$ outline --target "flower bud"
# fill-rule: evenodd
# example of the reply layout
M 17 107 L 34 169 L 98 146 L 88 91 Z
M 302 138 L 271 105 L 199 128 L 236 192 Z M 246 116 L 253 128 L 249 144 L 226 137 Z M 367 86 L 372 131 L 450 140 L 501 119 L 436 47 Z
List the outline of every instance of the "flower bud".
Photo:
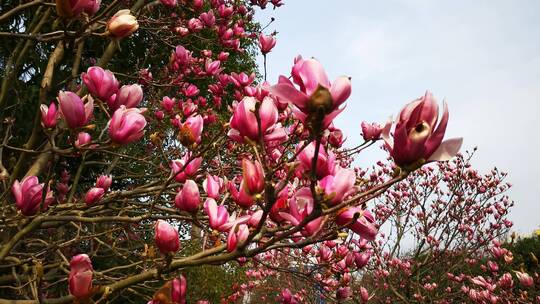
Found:
M 124 9 L 119 11 L 108 21 L 107 26 L 107 31 L 113 36 L 120 39 L 129 36 L 137 30 L 139 26 L 136 17 L 132 15 L 129 9 Z
M 155 226 L 155 241 L 156 245 L 159 249 L 162 254 L 173 253 L 177 252 L 180 247 L 180 243 L 178 230 L 165 221 L 163 220 L 157 220 Z

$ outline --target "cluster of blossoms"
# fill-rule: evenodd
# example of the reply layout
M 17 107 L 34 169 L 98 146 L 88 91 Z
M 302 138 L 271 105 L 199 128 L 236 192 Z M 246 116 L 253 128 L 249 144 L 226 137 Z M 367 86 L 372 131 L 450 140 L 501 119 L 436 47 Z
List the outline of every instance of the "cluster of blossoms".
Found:
M 445 246 L 466 240 L 486 245 L 512 225 L 505 219 L 512 202 L 490 200 L 507 190 L 498 171 L 486 177 L 466 167 L 462 156 L 458 154 L 462 139 L 443 139 L 450 116 L 445 102 L 439 115 L 439 104 L 430 92 L 403 106 L 396 119 L 383 124 L 363 122 L 357 127 L 365 142 L 345 149 L 346 134 L 333 123 L 343 112 L 352 92 L 351 78 L 342 75 L 331 82 L 321 63 L 313 58 L 295 57 L 290 75 L 280 76 L 276 83 L 265 82 L 255 73 L 251 53 L 258 48 L 266 63 L 277 44 L 276 33 L 264 34 L 253 20 L 254 8 L 281 7 L 282 1 L 175 0 L 135 1 L 131 7 L 115 11 L 121 4 L 114 2 L 106 8 L 97 0 L 57 0 L 57 16 L 67 28 L 54 53 L 63 56 L 64 39 L 81 34 L 75 41 L 81 51 L 73 59 L 73 72 L 70 79 L 45 88 L 42 96 L 56 96 L 56 102 L 40 101 L 40 124 L 35 131 L 43 142 L 23 148 L 25 155 L 7 187 L 14 194 L 5 230 L 16 235 L 0 251 L 0 261 L 14 260 L 45 263 L 42 286 L 50 289 L 37 297 L 60 303 L 117 297 L 120 302 L 135 294 L 149 303 L 210 303 L 208 295 L 189 296 L 198 291 L 187 284 L 198 278 L 189 273 L 191 267 L 229 263 L 226 270 L 243 268 L 248 281 L 232 284 L 231 293 L 221 295 L 221 302 L 229 303 L 256 296 L 259 290 L 276 281 L 260 299 L 265 302 L 306 303 L 317 297 L 342 302 L 352 299 L 390 301 L 383 292 L 402 289 L 403 282 L 392 275 L 414 276 L 418 265 L 395 250 L 385 248 L 393 244 L 379 228 L 390 221 L 403 230 L 411 229 L 434 252 L 446 253 Z M 512 286 L 506 272 L 497 284 L 493 279 L 447 274 L 464 285 L 458 292 L 478 302 L 502 298 L 494 292 L 499 286 Z M 388 155 L 388 163 L 379 162 L 373 169 L 354 168 L 354 156 L 378 141 Z M 429 299 L 426 293 L 442 289 L 439 283 L 426 277 L 413 295 L 418 301 Z M 96 39 L 109 39 L 101 59 L 87 58 L 84 40 L 93 47 Z M 66 266 L 70 259 L 68 283 L 60 288 L 65 276 L 52 271 L 50 265 Z M 518 276 L 522 286 L 534 287 L 534 277 L 521 270 Z M 308 286 L 299 286 L 291 273 L 301 273 Z M 61 74 L 53 54 L 47 67 Z M 444 217 L 461 220 L 440 229 Z M 490 260 L 486 267 L 495 273 L 500 261 Z M 442 197 L 456 194 L 446 209 Z M 441 179 L 450 184 L 448 188 L 436 186 Z M 419 201 L 421 193 L 433 194 Z M 17 232 L 17 224 L 28 228 Z M 433 172 L 445 172 L 442 178 Z M 410 187 L 418 179 L 423 183 Z

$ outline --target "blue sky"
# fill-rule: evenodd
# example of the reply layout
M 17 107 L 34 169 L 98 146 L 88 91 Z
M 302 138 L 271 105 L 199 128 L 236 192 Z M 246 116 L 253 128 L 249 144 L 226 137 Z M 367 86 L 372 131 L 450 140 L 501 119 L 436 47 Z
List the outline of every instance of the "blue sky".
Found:
M 273 16 L 277 19 L 264 32 L 268 34 L 276 29 L 278 42 L 275 48 L 268 56 L 269 82 L 275 82 L 279 74 L 288 74 L 294 57 L 298 54 L 316 58 L 323 63 L 331 79 L 343 74 L 352 77 L 353 93 L 347 103 L 347 108 L 335 122 L 345 132 L 349 146 L 360 142 L 360 124 L 361 120 L 384 122 L 391 115 L 396 115 L 402 105 L 420 96 L 429 88 L 440 101 L 445 98 L 449 104 L 450 116 L 447 137 L 463 136 L 465 149 L 479 148 L 473 164 L 483 172 L 494 166 L 509 171 L 509 180 L 514 186 L 509 194 L 516 203 L 510 218 L 515 223 L 514 230 L 526 234 L 540 225 L 540 204 L 538 197 L 540 166 L 539 157 L 540 75 L 540 21 L 537 17 L 540 7 L 540 0 L 503 1 L 499 0 L 451 1 L 425 0 L 390 0 L 380 1 L 346 0 L 325 1 L 319 0 L 285 0 L 285 5 L 275 11 L 268 9 L 258 14 L 258 20 L 265 25 Z M 366 166 L 385 156 L 375 149 L 359 156 L 359 164 Z

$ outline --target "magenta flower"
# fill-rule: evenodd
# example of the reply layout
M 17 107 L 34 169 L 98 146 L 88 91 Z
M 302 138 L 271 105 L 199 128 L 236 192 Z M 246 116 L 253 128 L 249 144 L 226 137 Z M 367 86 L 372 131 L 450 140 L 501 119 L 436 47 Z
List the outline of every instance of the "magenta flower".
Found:
M 279 212 L 279 215 L 285 220 L 291 223 L 292 225 L 297 226 L 310 214 L 311 214 L 314 208 L 314 201 L 309 188 L 305 187 L 297 191 L 293 199 L 289 200 L 289 213 Z M 313 236 L 319 232 L 322 227 L 324 223 L 325 217 L 318 217 L 305 225 L 302 231 L 302 235 L 308 237 Z
M 176 103 L 176 100 L 167 96 L 163 97 L 163 98 L 161 102 L 161 106 L 168 112 L 171 112 L 173 109 Z
M 110 121 L 108 130 L 110 138 L 115 143 L 124 145 L 138 140 L 142 138 L 144 134 L 144 129 L 147 123 L 145 118 L 142 114 L 143 110 L 135 108 L 127 109 L 123 105 L 115 111 Z
M 178 230 L 165 221 L 163 220 L 157 220 L 155 226 L 155 231 L 154 237 L 156 246 L 157 246 L 161 253 L 165 255 L 169 253 L 174 253 L 178 251 L 180 247 L 180 243 Z
M 220 67 L 221 63 L 219 60 L 213 61 L 212 60 L 208 58 L 205 63 L 205 71 L 207 75 L 213 75 L 218 74 L 222 70 Z
M 323 113 L 325 115 L 322 124 L 323 129 L 327 127 L 337 115 L 344 110 L 340 107 L 351 94 L 351 83 L 348 77 L 343 76 L 339 77 L 331 84 L 321 64 L 314 59 L 309 59 L 305 60 L 300 57 L 296 59 L 291 73 L 294 81 L 298 88 L 286 77 L 280 76 L 278 84 L 268 88 L 271 93 L 279 98 L 292 103 L 299 111 L 296 112 L 298 118 L 303 121 L 311 114 Z
M 112 72 L 104 69 L 98 66 L 95 66 L 88 68 L 87 72 L 80 75 L 89 92 L 95 97 L 105 102 L 106 101 L 108 102 L 112 95 L 116 94 L 118 91 L 119 83 Z
M 44 183 L 39 183 L 38 177 L 34 176 L 27 176 L 20 182 L 16 179 L 12 186 L 11 190 L 14 197 L 16 205 L 23 215 L 28 216 L 34 215 L 39 211 L 41 202 L 42 200 Z M 43 205 L 43 210 L 46 210 L 54 198 L 52 193 L 48 188 Z
M 351 207 L 343 211 L 337 215 L 336 219 L 336 223 L 341 226 L 345 226 L 352 230 L 363 238 L 370 241 L 375 239 L 378 232 L 378 229 L 374 223 L 375 221 L 373 215 L 369 211 L 356 207 Z
M 74 144 L 76 146 L 74 147 L 80 148 L 83 146 L 88 144 L 91 143 L 91 136 L 89 133 L 85 132 L 79 132 L 77 136 L 77 138 Z
M 246 241 L 248 236 L 249 236 L 249 229 L 247 225 L 245 224 L 234 224 L 229 232 L 227 239 L 227 251 L 229 252 L 233 252 L 237 247 L 237 246 L 242 244 Z
M 187 118 L 185 122 L 179 125 L 180 131 L 178 136 L 181 143 L 185 146 L 189 147 L 196 143 L 200 143 L 204 124 L 204 121 L 201 115 L 195 115 Z
M 165 6 L 172 8 L 176 7 L 177 3 L 177 0 L 160 0 L 161 3 Z
M 104 189 L 106 191 L 109 189 L 112 183 L 112 177 L 109 175 L 102 175 L 98 177 L 96 183 L 96 187 Z
M 263 55 L 265 55 L 271 51 L 274 47 L 276 44 L 276 40 L 273 35 L 269 35 L 267 36 L 261 33 L 258 38 L 259 42 L 259 46 L 261 51 Z
M 92 187 L 85 195 L 85 202 L 88 206 L 92 205 L 100 200 L 101 200 L 104 195 L 105 191 L 103 188 L 96 187 Z
M 197 95 L 201 92 L 200 91 L 197 86 L 193 84 L 189 84 L 188 86 L 183 89 L 183 91 L 184 95 L 188 97 L 192 97 Z
M 130 85 L 125 85 L 120 88 L 116 94 L 107 99 L 107 103 L 110 109 L 114 111 L 123 105 L 127 108 L 134 108 L 139 105 L 143 98 L 143 91 L 141 86 L 137 84 Z
M 426 162 L 435 161 L 444 161 L 450 159 L 458 153 L 462 143 L 462 138 L 456 138 L 447 140 L 443 142 L 443 138 L 445 133 L 448 120 L 448 109 L 446 103 L 443 103 L 443 114 L 438 126 L 438 105 L 435 99 L 429 91 L 424 96 L 406 105 L 401 111 L 394 131 L 393 138 L 390 138 L 390 133 L 391 123 L 388 123 L 385 127 L 382 135 L 388 149 L 396 164 L 401 167 L 410 167 L 415 168 Z
M 209 11 L 201 14 L 200 13 L 199 19 L 203 22 L 206 27 L 211 27 L 215 25 L 216 21 L 215 15 L 214 14 L 212 10 Z
M 202 184 L 205 191 L 208 197 L 215 199 L 219 199 L 220 194 L 222 186 L 223 186 L 223 181 L 220 177 L 213 175 L 207 175 L 206 179 L 204 180 Z
M 184 184 L 182 189 L 177 194 L 175 198 L 175 204 L 177 208 L 183 211 L 191 212 L 192 213 L 197 211 L 200 203 L 200 193 L 197 184 L 192 180 L 186 180 Z
M 222 205 L 218 206 L 215 200 L 209 197 L 204 204 L 204 210 L 207 215 L 209 219 L 209 226 L 213 229 L 221 231 L 224 231 L 223 226 L 228 222 L 229 218 L 229 214 L 225 206 Z
M 89 96 L 86 105 L 81 98 L 73 92 L 67 91 L 60 91 L 58 95 L 59 106 L 63 117 L 67 124 L 69 128 L 73 129 L 80 128 L 86 125 L 91 116 L 93 112 L 93 99 Z
M 178 159 L 171 162 L 171 167 L 173 176 L 175 176 L 175 180 L 179 182 L 183 182 L 189 177 L 193 177 L 196 173 L 201 165 L 202 161 L 202 157 L 195 158 L 188 163 L 191 157 L 191 153 L 186 153 L 182 159 Z
M 70 271 L 68 279 L 69 287 L 69 291 L 75 298 L 80 299 L 84 299 L 90 296 L 92 292 L 92 285 L 93 269 L 91 261 L 87 254 L 80 254 L 73 257 L 70 262 Z
M 362 136 L 365 141 L 378 140 L 381 136 L 383 129 L 378 123 L 372 123 L 370 124 L 364 121 L 361 124 Z
M 254 203 L 255 201 L 252 195 L 247 192 L 247 189 L 245 185 L 243 179 L 240 183 L 239 189 L 237 189 L 235 185 L 231 180 L 228 185 L 229 191 L 229 192 L 234 200 L 238 205 L 242 207 L 247 208 L 251 207 Z
M 327 153 L 322 143 L 319 148 L 317 160 L 316 165 L 316 173 L 318 178 L 322 178 L 329 175 L 333 175 L 335 171 L 336 166 L 335 161 L 335 155 L 331 151 Z M 310 172 L 312 168 L 312 161 L 314 157 L 315 153 L 315 149 L 316 145 L 315 142 L 312 142 L 304 148 L 298 155 L 298 159 L 300 162 L 300 169 L 306 172 Z M 299 147 L 303 146 L 300 143 Z
M 534 284 L 534 280 L 529 274 L 525 272 L 515 271 L 517 277 L 521 285 L 526 288 L 532 287 Z
M 187 282 L 186 278 L 182 275 L 179 276 L 181 277 L 173 279 L 171 284 L 172 289 L 171 290 L 171 297 L 172 303 L 177 304 L 186 304 L 186 298 Z
M 257 161 L 252 162 L 246 159 L 242 159 L 243 179 L 243 184 L 246 188 L 246 192 L 247 192 L 253 195 L 260 193 L 264 190 L 265 182 L 263 169 L 261 164 Z
M 56 104 L 52 101 L 48 108 L 45 104 L 40 105 L 41 117 L 41 123 L 44 128 L 53 128 L 56 126 L 59 113 L 57 110 Z
M 245 97 L 236 107 L 230 121 L 231 130 L 228 132 L 228 136 L 232 139 L 238 142 L 244 142 L 245 137 L 246 138 L 252 141 L 257 141 L 259 137 L 259 125 L 255 113 L 256 105 L 258 101 L 252 97 Z M 262 102 L 259 108 L 260 123 L 260 127 L 263 138 L 266 141 L 281 141 L 287 138 L 287 135 L 280 123 L 276 123 L 278 120 L 278 111 L 272 99 L 267 96 Z
M 329 175 L 325 177 L 319 182 L 319 186 L 323 189 L 325 194 L 331 205 L 335 205 L 340 203 L 344 198 L 348 196 L 354 192 L 354 187 L 356 176 L 354 170 L 350 169 L 339 169 L 335 175 Z

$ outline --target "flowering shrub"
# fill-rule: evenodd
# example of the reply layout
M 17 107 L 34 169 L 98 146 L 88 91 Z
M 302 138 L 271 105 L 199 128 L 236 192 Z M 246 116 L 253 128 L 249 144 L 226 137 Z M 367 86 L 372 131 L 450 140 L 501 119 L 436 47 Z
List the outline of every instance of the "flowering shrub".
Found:
M 488 220 L 474 212 L 488 208 L 463 193 L 466 208 L 446 216 L 465 217 L 460 225 L 432 233 L 429 218 L 443 210 L 438 200 L 420 214 L 416 200 L 397 204 L 390 199 L 404 194 L 403 186 L 437 166 L 443 171 L 464 162 L 462 158 L 444 164 L 458 153 L 462 139 L 444 139 L 450 113 L 445 103 L 439 119 L 439 104 L 430 92 L 404 106 L 395 120 L 381 126 L 375 123 L 361 123 L 364 142 L 349 150 L 342 147 L 346 135 L 332 123 L 344 110 L 353 86 L 348 76 L 330 81 L 321 63 L 312 58 L 295 57 L 290 74 L 271 84 L 256 73 L 255 58 L 260 52 L 266 60 L 279 43 L 273 34 L 264 33 L 252 17 L 257 9 L 283 6 L 281 1 L 176 0 L 144 1 L 57 0 L 54 4 L 37 0 L 22 4 L 11 1 L 0 4 L 2 74 L 0 112 L 3 118 L 0 175 L 3 182 L 0 261 L 1 302 L 18 303 L 124 302 L 149 303 L 208 303 L 216 300 L 189 283 L 200 273 L 216 265 L 227 265 L 214 272 L 227 279 L 229 289 L 220 295 L 223 303 L 247 298 L 255 288 L 277 288 L 270 278 L 279 274 L 304 273 L 330 301 L 367 300 L 375 294 L 363 287 L 353 291 L 351 272 L 376 264 L 363 278 L 380 278 L 389 257 L 380 255 L 384 238 L 377 239 L 382 224 L 393 216 L 414 215 L 420 224 L 414 226 L 432 248 L 459 241 L 447 238 L 451 228 L 483 245 L 500 234 L 508 205 L 490 206 L 491 213 L 503 212 L 493 220 L 491 230 L 480 226 Z M 354 156 L 380 139 L 392 162 L 371 173 L 353 168 Z M 264 300 L 291 303 L 308 302 L 310 287 L 299 290 L 285 286 Z M 535 284 L 522 272 L 519 279 L 530 289 Z M 481 195 L 499 195 L 490 183 Z M 447 178 L 463 182 L 463 177 L 451 172 Z M 485 182 L 471 177 L 472 188 Z M 245 275 L 239 275 L 242 266 L 249 267 Z M 241 277 L 244 283 L 230 282 Z M 400 258 L 398 265 L 408 265 Z

